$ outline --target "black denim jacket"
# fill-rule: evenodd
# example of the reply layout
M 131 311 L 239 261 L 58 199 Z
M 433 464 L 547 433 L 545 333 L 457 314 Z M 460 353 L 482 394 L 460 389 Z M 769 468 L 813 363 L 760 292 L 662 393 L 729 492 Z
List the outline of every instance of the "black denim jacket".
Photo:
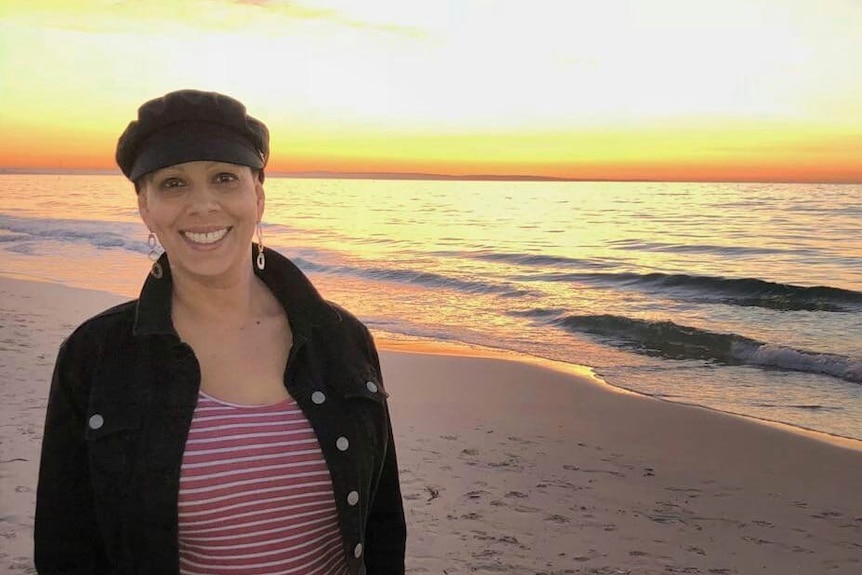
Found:
M 117 306 L 83 323 L 61 346 L 51 386 L 42 451 L 35 520 L 35 562 L 39 574 L 171 575 L 179 573 L 177 500 L 181 460 L 200 386 L 200 368 L 190 347 L 180 340 L 171 322 L 171 280 L 167 259 L 162 256 L 163 279 L 148 278 L 138 300 Z M 323 300 L 302 273 L 287 259 L 267 249 L 265 271 L 256 271 L 287 311 L 294 341 L 283 382 L 314 428 L 332 478 L 345 555 L 351 574 L 403 574 L 406 531 L 392 433 L 376 348 L 366 327 L 346 311 Z

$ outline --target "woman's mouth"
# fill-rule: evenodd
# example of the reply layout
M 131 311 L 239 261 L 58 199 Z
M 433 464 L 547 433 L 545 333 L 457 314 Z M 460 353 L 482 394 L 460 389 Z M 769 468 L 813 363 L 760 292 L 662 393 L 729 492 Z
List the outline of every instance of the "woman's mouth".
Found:
M 181 232 L 186 239 L 195 244 L 204 245 L 214 244 L 223 238 L 231 228 L 221 228 L 221 229 L 204 232 L 199 232 L 185 231 Z

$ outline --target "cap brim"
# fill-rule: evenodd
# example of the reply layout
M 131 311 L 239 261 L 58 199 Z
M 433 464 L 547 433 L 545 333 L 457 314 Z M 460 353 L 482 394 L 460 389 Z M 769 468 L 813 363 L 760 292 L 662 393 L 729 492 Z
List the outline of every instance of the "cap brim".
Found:
M 257 169 L 263 168 L 264 162 L 262 155 L 247 139 L 231 130 L 215 124 L 188 123 L 175 125 L 156 133 L 141 144 L 128 177 L 133 181 L 146 174 L 173 165 L 195 161 L 217 161 L 247 166 Z

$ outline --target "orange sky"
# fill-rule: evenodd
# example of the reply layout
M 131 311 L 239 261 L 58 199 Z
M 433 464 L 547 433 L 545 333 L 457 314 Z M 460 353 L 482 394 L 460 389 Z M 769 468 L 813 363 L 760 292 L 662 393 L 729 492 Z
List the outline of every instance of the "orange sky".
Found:
M 115 140 L 143 101 L 174 89 L 189 87 L 222 91 L 243 100 L 252 114 L 267 122 L 273 135 L 270 171 L 424 172 L 450 174 L 522 174 L 587 179 L 862 181 L 862 15 L 862 3 L 855 0 L 725 0 L 716 3 L 673 0 L 580 2 L 573 0 L 458 0 L 433 2 L 321 0 L 212 0 L 117 2 L 112 0 L 32 1 L 0 5 L 0 167 L 112 169 Z

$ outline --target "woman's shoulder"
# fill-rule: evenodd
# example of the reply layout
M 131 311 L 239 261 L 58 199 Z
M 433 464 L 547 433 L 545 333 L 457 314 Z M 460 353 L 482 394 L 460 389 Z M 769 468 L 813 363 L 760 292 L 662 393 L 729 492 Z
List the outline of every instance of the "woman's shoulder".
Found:
M 329 300 L 325 300 L 326 303 L 332 310 L 337 319 L 334 325 L 340 330 L 346 333 L 362 338 L 366 338 L 370 337 L 370 332 L 367 326 L 355 315 L 346 308 L 339 304 Z
M 111 307 L 87 319 L 77 326 L 63 343 L 68 346 L 70 342 L 75 343 L 89 341 L 111 341 L 121 337 L 125 334 L 132 334 L 137 308 L 137 300 L 132 300 Z

